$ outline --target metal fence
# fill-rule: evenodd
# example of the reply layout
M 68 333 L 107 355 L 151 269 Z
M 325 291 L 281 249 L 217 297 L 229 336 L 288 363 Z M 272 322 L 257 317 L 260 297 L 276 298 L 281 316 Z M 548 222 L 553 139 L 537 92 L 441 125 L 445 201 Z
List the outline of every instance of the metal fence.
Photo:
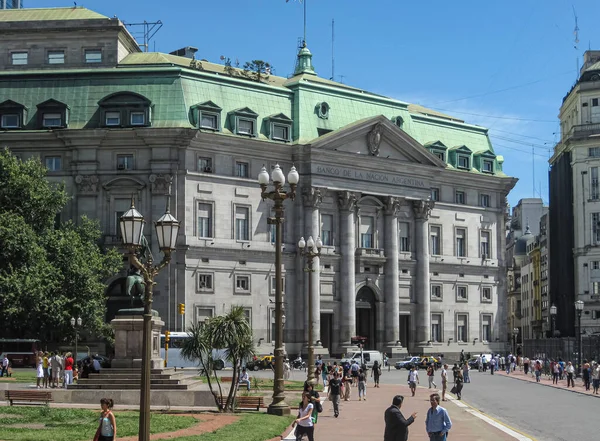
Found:
M 523 341 L 523 355 L 532 358 L 538 358 L 544 360 L 558 360 L 559 358 L 565 361 L 571 360 L 575 365 L 578 360 L 578 348 L 576 338 L 572 337 L 566 337 L 564 338 L 532 339 L 527 339 Z M 584 335 L 582 337 L 582 360 L 600 360 L 600 335 Z

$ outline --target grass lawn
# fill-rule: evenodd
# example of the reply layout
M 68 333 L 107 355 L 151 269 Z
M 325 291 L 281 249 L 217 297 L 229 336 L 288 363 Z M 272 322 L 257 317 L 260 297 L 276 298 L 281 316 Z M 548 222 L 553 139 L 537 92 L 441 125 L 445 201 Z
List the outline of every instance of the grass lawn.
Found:
M 256 392 L 265 392 L 272 391 L 274 382 L 272 378 L 267 379 L 263 378 L 251 377 L 251 389 Z M 289 380 L 285 380 L 285 389 L 291 391 L 302 391 L 304 386 L 304 381 Z M 207 384 L 207 380 L 206 376 L 194 377 L 200 380 L 205 384 Z M 321 392 L 323 389 L 322 383 L 315 386 L 315 391 Z M 215 379 L 211 378 L 212 383 L 215 390 L 217 389 Z M 231 384 L 229 382 L 221 382 L 222 386 Z M 245 386 L 240 388 L 240 392 L 245 391 Z
M 36 370 L 32 368 L 33 369 L 14 369 L 11 377 L 1 377 L 0 382 L 8 382 L 27 383 L 31 383 L 36 384 Z
M 254 441 L 265 441 L 280 435 L 291 423 L 294 420 L 295 416 L 282 417 L 259 413 L 254 414 L 244 413 L 238 421 L 229 425 L 223 427 L 213 432 L 192 436 L 175 438 L 171 441 L 229 441 L 233 440 Z
M 26 441 L 41 440 L 64 441 L 88 441 L 92 439 L 98 426 L 99 411 L 95 411 L 79 409 L 60 409 L 45 407 L 32 407 L 21 406 L 17 407 L 0 407 L 0 434 L 2 441 Z M 151 419 L 151 433 L 169 432 L 190 427 L 199 422 L 191 416 L 177 416 L 154 413 Z M 119 438 L 138 434 L 139 420 L 137 412 L 119 411 L 115 413 Z

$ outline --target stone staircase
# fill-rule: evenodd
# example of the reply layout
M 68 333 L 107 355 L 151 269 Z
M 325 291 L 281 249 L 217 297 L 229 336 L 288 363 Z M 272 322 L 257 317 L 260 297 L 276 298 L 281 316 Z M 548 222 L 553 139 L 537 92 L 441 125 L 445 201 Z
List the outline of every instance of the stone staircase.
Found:
M 82 378 L 78 380 L 77 384 L 69 385 L 67 389 L 86 390 L 97 389 L 126 390 L 139 390 L 141 381 L 141 369 L 125 368 L 108 368 L 100 370 L 100 373 L 90 373 L 88 378 Z M 177 371 L 168 368 L 166 369 L 151 369 L 151 390 L 187 390 L 196 389 L 201 384 L 200 380 L 194 378 L 189 372 Z

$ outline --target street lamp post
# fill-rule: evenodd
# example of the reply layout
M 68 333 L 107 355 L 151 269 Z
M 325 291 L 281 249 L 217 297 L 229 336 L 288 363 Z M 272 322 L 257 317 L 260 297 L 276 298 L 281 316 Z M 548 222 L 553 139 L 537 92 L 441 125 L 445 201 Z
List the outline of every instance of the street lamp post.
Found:
M 575 302 L 575 308 L 577 313 L 578 321 L 577 343 L 578 347 L 578 360 L 577 375 L 579 376 L 581 372 L 582 355 L 581 328 L 581 320 L 582 312 L 584 307 L 584 303 L 581 299 Z
M 301 254 L 306 257 L 307 263 L 306 272 L 309 272 L 308 295 L 308 367 L 309 365 L 308 372 L 307 381 L 310 381 L 314 379 L 314 367 L 315 363 L 314 354 L 314 340 L 312 315 L 313 313 L 313 303 L 312 281 L 313 273 L 317 271 L 314 267 L 314 257 L 321 257 L 321 249 L 323 244 L 319 236 L 316 241 L 310 236 L 306 242 L 302 236 L 298 243 L 298 248 Z
M 120 217 L 120 226 L 124 245 L 127 249 L 130 262 L 140 271 L 145 283 L 143 319 L 142 366 L 140 393 L 139 440 L 146 441 L 150 440 L 150 389 L 152 344 L 151 339 L 151 328 L 153 293 L 154 280 L 157 275 L 171 260 L 171 254 L 174 249 L 179 228 L 179 222 L 170 213 L 170 197 L 167 197 L 166 213 L 155 222 L 158 245 L 164 256 L 159 265 L 153 265 L 152 253 L 148 253 L 144 263 L 138 259 L 137 252 L 143 245 L 147 245 L 143 232 L 145 221 L 142 215 L 135 209 L 133 198 L 130 209 Z
M 516 355 L 516 351 L 517 337 L 519 333 L 519 328 L 515 327 L 514 329 L 513 327 L 513 355 L 517 356 Z
M 554 305 L 553 304 L 550 308 L 551 322 L 551 336 L 552 338 L 555 337 L 555 324 L 557 312 L 557 307 Z
M 275 344 L 275 367 L 272 403 L 268 406 L 268 413 L 276 415 L 288 415 L 291 411 L 289 406 L 285 401 L 283 371 L 283 310 L 282 277 L 282 226 L 284 218 L 283 202 L 287 199 L 294 200 L 299 179 L 299 174 L 293 165 L 288 175 L 288 181 L 291 189 L 287 193 L 283 188 L 285 184 L 285 177 L 278 163 L 273 170 L 271 177 L 264 166 L 258 176 L 258 181 L 261 188 L 261 196 L 263 201 L 269 199 L 274 201 L 275 216 L 268 219 L 268 224 L 276 226 L 275 257 L 275 277 L 276 281 L 275 306 L 275 323 L 276 327 Z M 271 179 L 275 188 L 268 192 L 267 188 Z
M 78 344 L 78 330 L 82 325 L 82 320 L 79 316 L 76 320 L 73 316 L 70 320 L 70 322 L 75 332 L 75 350 L 74 363 L 75 369 L 77 366 Z

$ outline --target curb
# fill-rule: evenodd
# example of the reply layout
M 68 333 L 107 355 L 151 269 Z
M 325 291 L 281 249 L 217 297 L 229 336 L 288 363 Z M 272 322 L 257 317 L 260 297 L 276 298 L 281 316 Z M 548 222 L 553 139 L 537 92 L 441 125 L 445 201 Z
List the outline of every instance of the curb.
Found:
M 516 376 L 501 374 L 499 375 L 505 377 L 509 378 L 530 383 L 535 383 L 546 387 L 550 387 L 559 390 L 566 390 L 569 392 L 576 393 L 581 395 L 594 397 L 596 398 L 600 398 L 600 395 L 591 394 L 586 392 L 577 390 L 573 388 L 571 389 L 567 388 L 555 387 L 555 386 L 551 384 L 547 384 L 540 382 L 538 383 L 534 381 L 530 381 L 526 379 L 520 378 Z

